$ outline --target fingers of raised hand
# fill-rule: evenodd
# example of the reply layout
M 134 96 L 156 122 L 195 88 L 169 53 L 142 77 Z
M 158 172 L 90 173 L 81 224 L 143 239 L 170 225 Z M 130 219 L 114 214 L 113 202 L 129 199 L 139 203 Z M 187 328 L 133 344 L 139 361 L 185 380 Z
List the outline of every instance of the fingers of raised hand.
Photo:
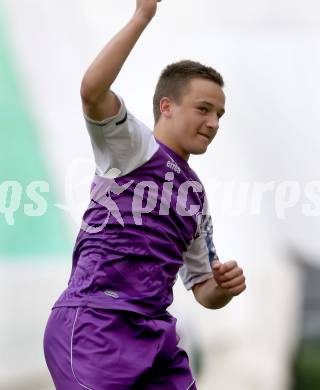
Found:
M 232 270 L 238 267 L 238 265 L 236 261 L 235 260 L 231 260 L 231 261 L 226 262 L 222 264 L 219 270 L 220 273 L 223 274 Z
M 221 281 L 222 282 L 226 282 L 236 278 L 240 276 L 243 276 L 243 270 L 239 266 L 228 271 L 220 273 L 219 271 L 219 278 Z
M 238 276 L 238 274 L 234 274 L 238 267 L 237 262 L 233 261 L 230 261 L 222 264 L 221 262 L 217 261 L 213 263 L 213 271 L 214 275 L 220 279 L 224 276 L 224 280 L 226 280 L 233 276 Z
M 224 288 L 222 287 L 226 294 L 226 295 L 231 296 L 236 296 L 242 293 L 246 288 L 245 282 L 241 284 L 231 288 Z
M 220 283 L 222 287 L 226 289 L 230 289 L 245 285 L 245 279 L 244 275 L 242 275 L 237 277 L 236 277 L 224 282 L 223 281 Z
M 216 280 L 219 285 L 226 291 L 228 295 L 233 296 L 238 295 L 246 289 L 245 278 L 243 273 L 243 269 L 239 267 L 236 261 L 230 261 L 223 264 L 222 263 L 218 264 L 216 263 L 213 269 L 213 273 Z

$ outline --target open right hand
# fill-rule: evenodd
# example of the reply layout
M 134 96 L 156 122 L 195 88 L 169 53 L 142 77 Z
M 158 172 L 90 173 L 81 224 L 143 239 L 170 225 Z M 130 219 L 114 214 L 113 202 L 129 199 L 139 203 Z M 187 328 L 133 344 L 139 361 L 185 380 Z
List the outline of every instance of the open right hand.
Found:
M 162 0 L 136 0 L 136 13 L 148 21 L 152 19 L 156 13 L 157 9 L 157 3 Z

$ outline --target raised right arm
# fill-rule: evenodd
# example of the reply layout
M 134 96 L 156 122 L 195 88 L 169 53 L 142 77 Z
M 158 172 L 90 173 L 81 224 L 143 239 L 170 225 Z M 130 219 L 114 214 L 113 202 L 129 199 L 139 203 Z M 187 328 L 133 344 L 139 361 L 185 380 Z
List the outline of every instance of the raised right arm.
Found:
M 120 103 L 116 97 L 110 90 L 111 85 L 115 80 L 127 58 L 140 36 L 155 14 L 157 9 L 157 0 L 136 0 L 136 9 L 133 16 L 123 29 L 109 42 L 108 42 L 89 67 L 83 78 L 80 90 L 84 113 L 89 117 L 94 120 L 100 121 L 106 118 L 116 115 L 120 107 Z

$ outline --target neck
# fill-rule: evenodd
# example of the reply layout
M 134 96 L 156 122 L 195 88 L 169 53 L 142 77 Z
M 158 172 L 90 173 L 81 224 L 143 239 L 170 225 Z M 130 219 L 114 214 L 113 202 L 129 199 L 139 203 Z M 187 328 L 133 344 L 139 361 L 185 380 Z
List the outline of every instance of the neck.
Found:
M 155 125 L 155 127 L 153 132 L 156 139 L 165 145 L 181 157 L 187 161 L 189 160 L 190 154 L 183 151 L 172 137 L 170 137 L 170 130 L 165 128 L 159 123 Z

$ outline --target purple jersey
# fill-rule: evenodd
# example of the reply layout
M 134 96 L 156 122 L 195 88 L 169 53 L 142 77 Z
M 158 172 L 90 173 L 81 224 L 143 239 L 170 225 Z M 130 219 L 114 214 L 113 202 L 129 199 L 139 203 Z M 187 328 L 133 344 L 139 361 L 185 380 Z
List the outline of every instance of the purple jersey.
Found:
M 75 244 L 72 269 L 68 286 L 54 306 L 82 306 L 128 310 L 152 316 L 163 313 L 172 302 L 172 290 L 178 271 L 187 289 L 212 277 L 211 264 L 217 257 L 212 239 L 212 225 L 211 218 L 207 211 L 205 192 L 199 179 L 186 161 L 166 146 L 155 140 L 151 131 L 131 114 L 121 100 L 121 107 L 117 116 L 98 122 L 86 118 L 86 123 L 91 139 L 97 168 L 91 190 L 91 202 L 83 217 L 83 222 Z

